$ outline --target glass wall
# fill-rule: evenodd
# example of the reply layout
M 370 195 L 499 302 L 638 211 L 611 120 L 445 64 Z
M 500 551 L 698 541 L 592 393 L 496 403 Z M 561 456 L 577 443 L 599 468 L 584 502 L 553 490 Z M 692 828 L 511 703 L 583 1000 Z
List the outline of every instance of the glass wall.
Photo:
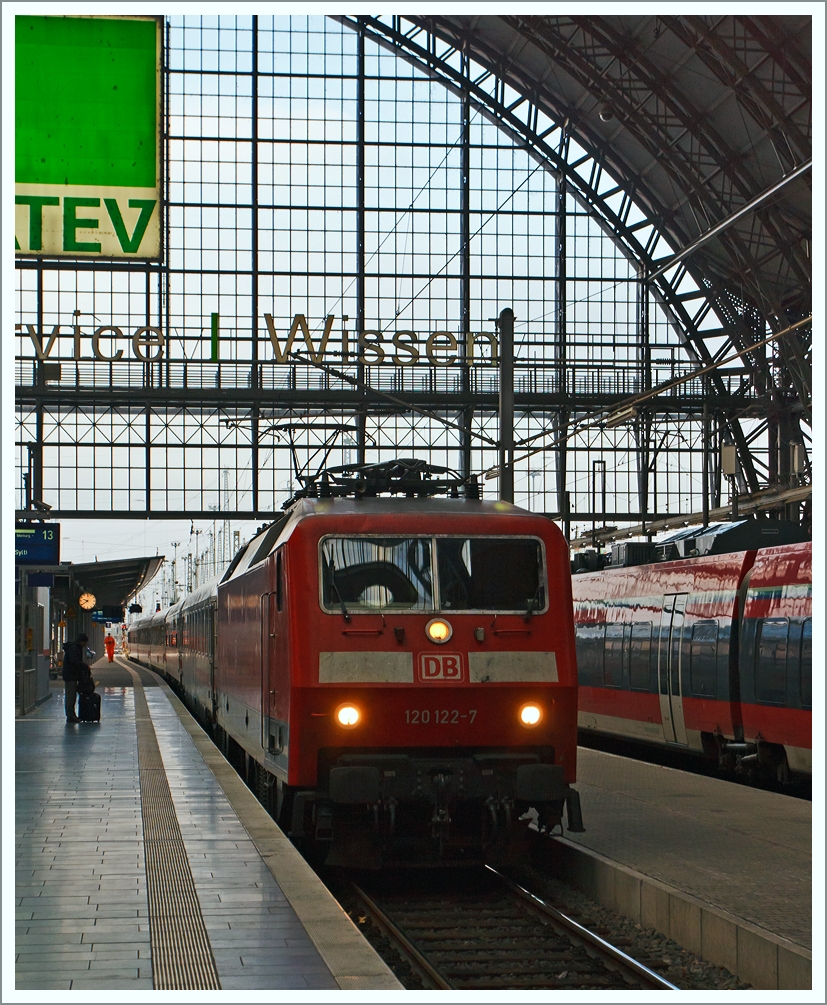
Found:
M 550 165 L 496 124 L 479 105 L 331 17 L 206 17 L 174 15 L 168 19 L 167 134 L 168 248 L 163 265 L 115 267 L 66 262 L 19 268 L 18 382 L 36 382 L 34 339 L 59 327 L 50 359 L 63 361 L 54 385 L 67 389 L 65 403 L 19 409 L 20 506 L 42 459 L 41 497 L 57 509 L 192 512 L 227 508 L 245 514 L 277 510 L 297 484 L 290 445 L 303 468 L 412 455 L 481 473 L 496 465 L 497 424 L 496 317 L 507 306 L 516 314 L 517 461 L 516 501 L 535 510 L 559 514 L 567 492 L 574 529 L 656 514 L 700 511 L 702 453 L 721 433 L 683 405 L 701 386 L 684 387 L 670 408 L 617 429 L 574 426 L 612 396 L 627 396 L 696 366 L 660 305 L 641 291 L 636 267 Z M 134 329 L 157 324 L 167 336 L 162 359 L 141 363 L 128 346 Z M 573 165 L 586 155 L 550 120 L 545 135 Z M 125 355 L 111 363 L 92 353 L 91 334 L 100 325 L 118 325 L 97 343 L 101 356 Z M 419 411 L 398 408 L 398 394 L 415 394 Z M 74 323 L 81 325 L 81 359 L 74 359 Z M 484 69 L 462 64 L 468 80 Z M 103 404 L 100 389 L 111 389 L 117 396 Z M 498 481 L 489 479 L 484 493 L 495 496 Z

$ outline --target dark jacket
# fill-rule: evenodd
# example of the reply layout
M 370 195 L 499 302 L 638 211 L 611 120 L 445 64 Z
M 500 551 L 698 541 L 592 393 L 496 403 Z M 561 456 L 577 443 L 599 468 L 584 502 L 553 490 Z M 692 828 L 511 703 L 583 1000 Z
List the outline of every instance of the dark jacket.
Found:
M 78 681 L 84 679 L 86 675 L 91 673 L 89 666 L 84 660 L 86 646 L 80 642 L 70 642 L 65 645 L 63 657 L 63 665 L 62 678 L 66 681 Z

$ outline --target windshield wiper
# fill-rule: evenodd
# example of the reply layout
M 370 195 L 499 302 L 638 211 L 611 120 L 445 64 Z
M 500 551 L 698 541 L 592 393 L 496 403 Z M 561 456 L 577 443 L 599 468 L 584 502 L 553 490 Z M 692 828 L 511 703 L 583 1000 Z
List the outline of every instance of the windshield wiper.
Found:
M 542 590 L 543 585 L 542 580 L 539 580 L 533 596 L 528 602 L 527 608 L 524 617 L 525 622 L 529 622 L 534 612 L 534 607 Z
M 329 585 L 334 592 L 341 608 L 342 615 L 345 622 L 350 622 L 351 618 L 348 612 L 335 581 L 335 563 L 331 561 L 328 566 L 329 574 Z

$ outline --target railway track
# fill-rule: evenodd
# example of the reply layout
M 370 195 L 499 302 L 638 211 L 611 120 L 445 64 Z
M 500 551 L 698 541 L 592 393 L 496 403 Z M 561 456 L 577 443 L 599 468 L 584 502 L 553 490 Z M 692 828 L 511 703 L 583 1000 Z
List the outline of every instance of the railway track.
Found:
M 671 983 L 488 866 L 474 874 L 404 877 L 380 890 L 367 891 L 353 883 L 350 893 L 361 911 L 405 959 L 427 989 L 468 990 L 522 989 L 677 990 Z

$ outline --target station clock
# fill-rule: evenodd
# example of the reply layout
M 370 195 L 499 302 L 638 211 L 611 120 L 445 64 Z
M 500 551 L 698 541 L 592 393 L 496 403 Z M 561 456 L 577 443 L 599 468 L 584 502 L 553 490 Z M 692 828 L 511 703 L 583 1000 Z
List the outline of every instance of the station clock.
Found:
M 89 592 L 84 592 L 79 598 L 79 606 L 85 610 L 90 610 L 94 608 L 96 603 L 96 599 L 95 595 Z

